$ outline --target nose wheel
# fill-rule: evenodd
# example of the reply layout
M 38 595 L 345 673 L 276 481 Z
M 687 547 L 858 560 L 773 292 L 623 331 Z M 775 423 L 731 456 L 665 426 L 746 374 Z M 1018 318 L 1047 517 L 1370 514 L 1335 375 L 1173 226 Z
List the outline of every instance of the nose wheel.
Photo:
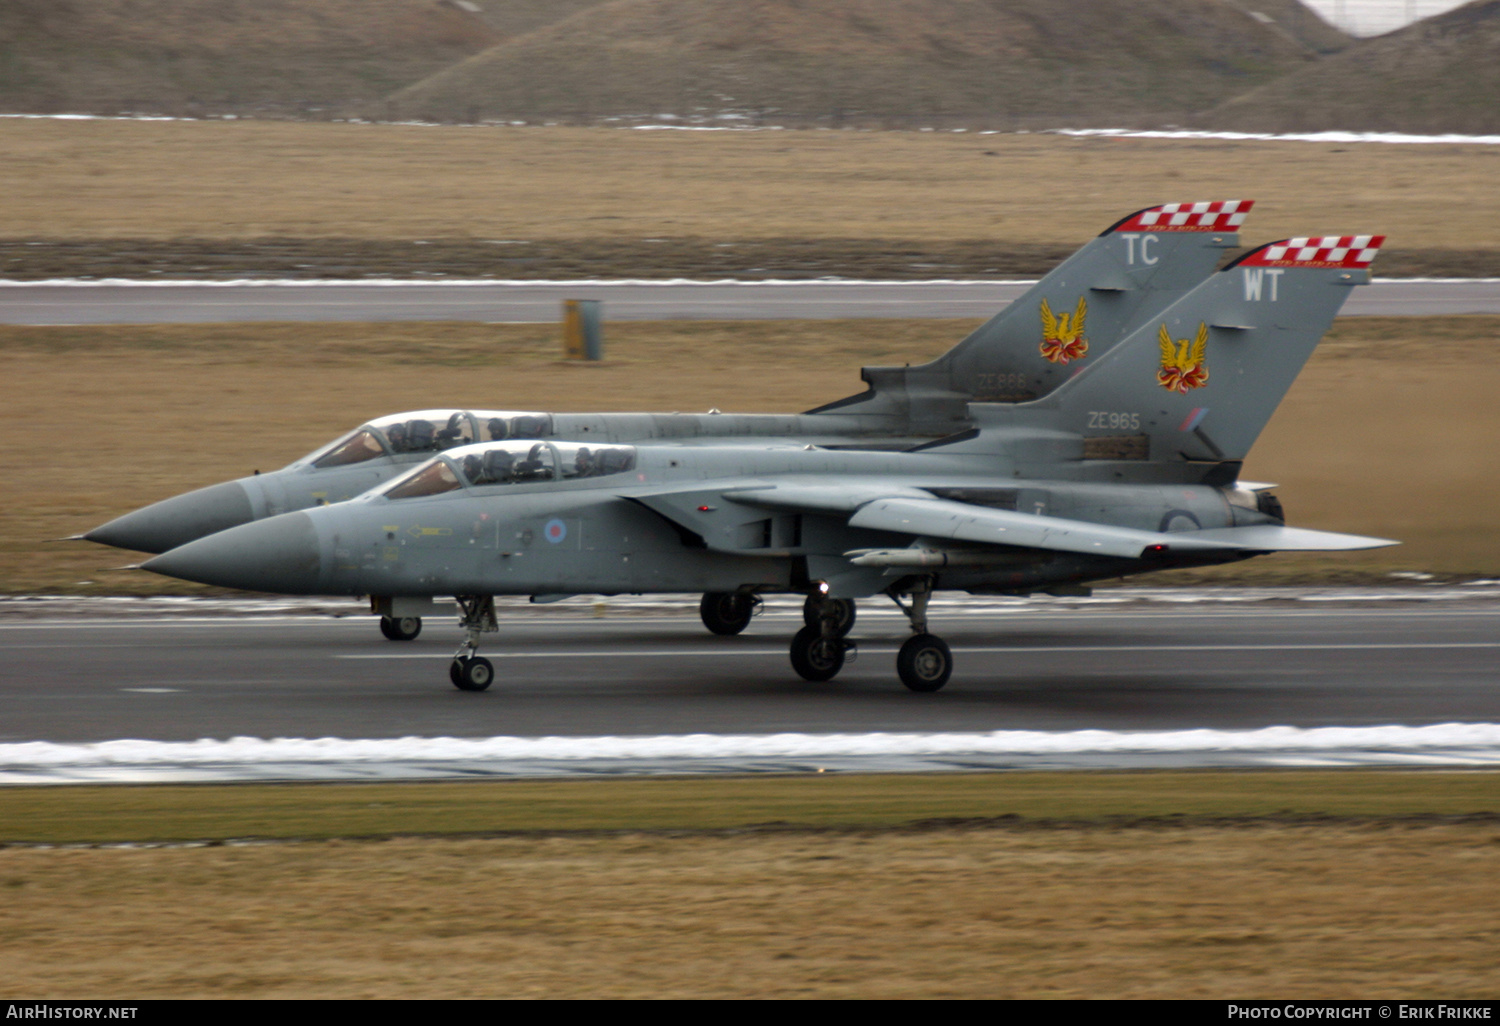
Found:
M 825 638 L 817 628 L 805 627 L 794 636 L 790 649 L 790 657 L 793 668 L 803 679 L 816 682 L 828 681 L 837 675 L 844 666 L 846 642 L 839 638 Z
M 856 617 L 856 604 L 854 599 L 826 598 L 810 596 L 805 603 L 803 612 L 804 622 L 810 628 L 820 627 L 823 618 L 831 615 L 836 635 L 841 638 L 847 636 L 854 625 Z
M 853 604 L 851 600 L 831 599 L 819 594 L 810 595 L 804 607 L 804 615 L 807 625 L 794 636 L 790 648 L 790 659 L 794 670 L 805 680 L 819 682 L 831 680 L 841 671 L 846 660 L 853 657 L 857 651 L 855 644 L 843 638 L 853 623 Z

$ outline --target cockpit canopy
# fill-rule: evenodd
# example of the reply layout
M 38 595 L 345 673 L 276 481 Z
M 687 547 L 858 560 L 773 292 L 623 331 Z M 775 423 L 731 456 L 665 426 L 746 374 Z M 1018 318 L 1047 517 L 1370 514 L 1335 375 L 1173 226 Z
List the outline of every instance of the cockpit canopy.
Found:
M 297 462 L 294 466 L 308 464 L 320 469 L 351 465 L 390 455 L 434 453 L 477 442 L 543 438 L 552 435 L 553 423 L 550 414 L 530 412 L 469 410 L 425 410 L 392 415 L 374 420 Z
M 635 470 L 637 450 L 631 446 L 592 446 L 574 442 L 514 441 L 496 444 L 476 445 L 448 453 L 395 480 L 377 493 L 391 500 L 440 494 L 464 487 L 481 487 L 604 476 Z

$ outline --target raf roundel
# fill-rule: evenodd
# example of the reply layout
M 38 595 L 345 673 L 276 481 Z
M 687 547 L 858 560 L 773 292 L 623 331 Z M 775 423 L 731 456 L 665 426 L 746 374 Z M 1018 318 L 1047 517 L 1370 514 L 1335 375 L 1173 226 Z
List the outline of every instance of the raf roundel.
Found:
M 565 522 L 560 519 L 553 519 L 548 521 L 544 528 L 544 534 L 548 542 L 554 544 L 559 543 L 565 539 L 567 534 L 567 528 Z

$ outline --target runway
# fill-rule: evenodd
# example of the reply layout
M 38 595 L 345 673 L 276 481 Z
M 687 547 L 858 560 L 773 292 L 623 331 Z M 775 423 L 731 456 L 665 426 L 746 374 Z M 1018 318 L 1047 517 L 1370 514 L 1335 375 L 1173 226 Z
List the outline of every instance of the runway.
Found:
M 0 620 L 5 685 L 0 691 L 0 769 L 13 770 L 37 741 L 74 745 L 132 739 L 154 743 L 240 738 L 592 739 L 599 760 L 584 772 L 639 771 L 643 755 L 620 739 L 700 739 L 686 750 L 715 763 L 712 738 L 948 736 L 1020 731 L 1069 738 L 1209 732 L 1219 739 L 1193 746 L 1043 744 L 1040 756 L 976 746 L 979 755 L 938 768 L 993 766 L 1245 764 L 1340 764 L 1347 752 L 1279 758 L 1275 741 L 1255 744 L 1251 758 L 1224 737 L 1271 728 L 1370 728 L 1375 749 L 1394 728 L 1500 723 L 1500 595 L 1483 588 L 1467 601 L 1184 602 L 1141 600 L 1102 607 L 1051 599 L 965 613 L 957 602 L 935 612 L 934 627 L 955 649 L 956 673 L 944 692 L 911 694 L 896 680 L 893 655 L 906 634 L 904 618 L 868 601 L 855 630 L 859 655 L 833 683 L 809 684 L 791 672 L 785 648 L 801 614 L 787 599 L 736 638 L 711 637 L 693 616 L 614 612 L 596 619 L 587 607 L 507 615 L 482 650 L 497 666 L 497 682 L 484 694 L 459 693 L 447 680 L 447 663 L 460 637 L 457 628 L 434 620 L 412 644 L 384 642 L 370 618 L 325 616 L 75 617 Z M 729 746 L 711 769 L 805 768 L 808 759 L 787 759 L 802 748 Z M 1395 744 L 1405 762 L 1491 764 L 1497 752 L 1437 759 Z M 396 775 L 473 775 L 451 766 Z M 682 771 L 683 765 L 657 759 L 652 772 Z M 378 765 L 360 775 L 390 775 Z M 592 753 L 572 750 L 575 765 Z
M 1030 287 L 1028 282 L 817 282 L 715 283 L 667 282 L 443 283 L 433 282 L 51 283 L 0 282 L 0 323 L 42 325 L 245 322 L 250 321 L 470 321 L 500 323 L 557 322 L 563 299 L 598 299 L 609 320 L 904 318 L 986 317 L 998 311 Z M 1391 281 L 1354 289 L 1341 316 L 1500 314 L 1500 280 Z

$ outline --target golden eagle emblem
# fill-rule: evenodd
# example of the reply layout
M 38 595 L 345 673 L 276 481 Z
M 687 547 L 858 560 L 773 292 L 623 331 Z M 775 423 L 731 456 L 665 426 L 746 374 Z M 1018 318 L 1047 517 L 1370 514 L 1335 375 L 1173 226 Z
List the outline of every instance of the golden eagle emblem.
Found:
M 1161 355 L 1161 367 L 1158 373 L 1158 381 L 1161 386 L 1169 390 L 1184 394 L 1190 390 L 1204 386 L 1210 376 L 1205 364 L 1208 335 L 1206 323 L 1201 322 L 1195 340 L 1180 339 L 1174 342 L 1165 324 L 1160 327 L 1159 340 Z
M 1087 339 L 1083 337 L 1087 306 L 1085 297 L 1080 296 L 1076 310 L 1073 314 L 1065 313 L 1054 315 L 1047 300 L 1043 297 L 1039 310 L 1043 331 L 1043 337 L 1040 347 L 1040 354 L 1050 362 L 1064 364 L 1081 359 L 1087 354 L 1089 346 Z

